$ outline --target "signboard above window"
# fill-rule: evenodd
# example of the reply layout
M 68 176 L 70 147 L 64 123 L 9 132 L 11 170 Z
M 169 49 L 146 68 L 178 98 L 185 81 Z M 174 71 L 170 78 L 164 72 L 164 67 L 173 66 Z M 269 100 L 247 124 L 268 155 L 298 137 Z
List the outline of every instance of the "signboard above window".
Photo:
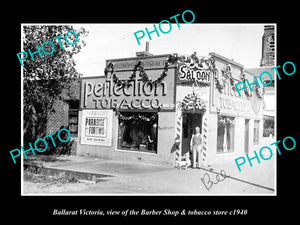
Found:
M 110 70 L 114 72 L 108 72 L 106 76 L 98 77 L 83 78 L 81 84 L 81 94 L 80 109 L 105 109 L 128 110 L 174 111 L 175 111 L 175 78 L 174 74 L 176 69 L 173 64 L 168 69 L 159 67 L 162 63 L 157 64 L 156 62 L 167 61 L 166 55 L 149 57 L 141 60 L 143 67 L 140 65 L 138 70 L 136 65 L 130 69 L 132 70 L 127 70 L 127 64 L 132 64 L 132 59 L 117 60 L 114 66 Z M 117 64 L 120 71 L 113 70 Z M 137 58 L 135 58 L 135 63 L 139 62 Z M 133 71 L 135 76 L 133 76 Z

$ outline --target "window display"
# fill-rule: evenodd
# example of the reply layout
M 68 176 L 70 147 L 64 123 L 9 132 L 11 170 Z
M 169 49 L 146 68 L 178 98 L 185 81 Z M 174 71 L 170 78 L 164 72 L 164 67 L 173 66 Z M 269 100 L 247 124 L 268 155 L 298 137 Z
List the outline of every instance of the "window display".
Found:
M 151 152 L 157 153 L 157 130 L 158 118 L 157 113 L 150 113 L 128 112 L 117 112 L 119 120 L 118 141 L 118 149 L 126 149 L 142 151 Z
M 218 116 L 218 121 L 217 140 L 217 152 L 220 153 L 229 152 L 233 152 L 234 150 L 233 142 L 234 140 L 234 117 Z
M 254 130 L 253 139 L 253 143 L 254 145 L 258 145 L 259 143 L 259 122 L 261 121 L 257 120 L 254 120 Z

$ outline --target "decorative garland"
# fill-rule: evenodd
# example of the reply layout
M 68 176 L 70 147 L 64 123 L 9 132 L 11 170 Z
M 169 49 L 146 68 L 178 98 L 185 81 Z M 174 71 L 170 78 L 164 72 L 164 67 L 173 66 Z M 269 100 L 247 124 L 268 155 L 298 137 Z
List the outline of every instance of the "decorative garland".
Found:
M 136 78 L 136 71 L 139 70 L 139 75 L 142 79 L 143 82 L 151 82 L 152 84 L 159 83 L 167 76 L 168 69 L 170 64 L 175 64 L 176 62 L 185 63 L 190 63 L 192 68 L 194 66 L 202 67 L 202 64 L 205 64 L 212 73 L 216 70 L 215 63 L 215 59 L 214 61 L 213 57 L 207 58 L 204 57 L 200 58 L 197 55 L 195 51 L 191 56 L 185 57 L 187 56 L 179 56 L 172 54 L 170 54 L 165 63 L 162 74 L 155 80 L 153 82 L 152 80 L 147 74 L 144 69 L 144 67 L 143 62 L 139 59 L 136 63 L 133 69 L 133 71 L 131 75 L 128 80 L 122 80 L 118 78 L 115 72 L 114 67 L 114 63 L 110 61 L 107 64 L 107 65 L 104 70 L 104 74 L 107 76 L 108 72 L 110 72 L 112 77 L 113 81 L 114 82 L 121 86 L 130 86 L 131 82 L 130 81 Z M 222 88 L 218 80 L 216 80 L 218 86 Z
M 228 64 L 225 69 L 222 70 L 223 73 L 227 79 L 229 79 L 231 85 L 233 90 L 234 90 L 236 89 L 234 83 L 234 79 L 233 79 L 231 66 L 232 65 Z
M 233 119 L 229 119 L 229 118 L 225 116 L 221 116 L 221 118 L 218 122 L 219 124 L 226 125 L 230 125 L 231 126 L 235 124 L 235 118 Z
M 231 87 L 234 90 L 236 90 L 235 85 L 234 87 L 235 82 L 234 84 L 234 79 L 232 75 L 231 65 L 230 64 L 226 64 L 228 65 L 223 69 L 221 69 L 222 73 L 222 76 L 226 78 L 224 79 L 229 79 Z M 218 78 L 219 75 L 215 75 L 219 72 L 217 70 L 216 68 L 215 70 L 217 73 L 213 73 L 215 74 L 214 78 L 216 85 L 216 89 L 217 87 L 218 91 L 222 93 L 225 86 L 223 81 L 223 84 L 221 84 L 219 79 Z
M 259 99 L 262 99 L 265 92 L 265 90 L 264 86 L 260 88 L 256 85 L 255 88 L 256 94 Z
M 147 122 L 154 121 L 157 117 L 158 113 L 157 112 L 149 118 L 141 114 L 134 115 L 130 116 L 125 116 L 123 115 L 118 111 L 117 110 L 115 111 L 117 115 L 120 120 L 127 120 L 125 121 L 131 120 L 135 120 L 135 121 L 139 120 Z
M 197 110 L 195 109 L 206 111 L 207 103 L 194 93 L 192 95 L 188 94 L 178 106 L 177 110 Z
M 256 83 L 255 88 L 255 90 L 256 94 L 259 99 L 262 99 L 265 92 L 264 86 L 261 88 L 260 89 Z M 245 87 L 244 91 L 247 97 L 252 97 L 252 93 L 247 85 L 246 85 L 246 89 Z M 245 73 L 242 72 L 241 76 L 241 80 L 246 84 L 246 83 Z
M 174 64 L 177 60 L 177 56 L 170 54 L 165 63 L 163 71 L 161 75 L 154 81 L 148 77 L 147 73 L 145 72 L 143 63 L 140 59 L 136 62 L 131 75 L 128 80 L 120 80 L 117 76 L 114 69 L 114 65 L 110 60 L 107 64 L 107 65 L 104 70 L 104 74 L 107 75 L 109 71 L 110 72 L 114 83 L 117 83 L 117 85 L 124 86 L 129 86 L 131 85 L 130 81 L 135 79 L 136 77 L 136 71 L 139 70 L 139 75 L 142 79 L 143 82 L 150 82 L 153 84 L 160 83 L 167 75 L 168 70 L 170 63 Z
M 218 90 L 218 91 L 222 93 L 225 86 L 224 84 L 221 84 L 218 78 L 219 75 L 215 75 L 218 74 L 218 70 L 216 68 L 214 71 L 214 79 L 216 87 Z
M 246 88 L 244 88 L 244 91 L 247 97 L 252 97 L 252 93 L 247 85 L 246 86 Z M 246 83 L 245 73 L 242 72 L 241 75 L 241 79 L 243 83 L 244 81 L 245 85 Z
M 208 58 L 204 57 L 199 58 L 196 53 L 195 51 L 192 55 L 187 57 L 185 56 L 175 56 L 173 59 L 175 64 L 176 60 L 177 61 L 180 63 L 189 63 L 190 68 L 197 67 L 203 67 L 202 64 L 205 64 L 208 68 L 208 69 L 212 71 L 216 68 L 215 65 L 215 61 L 213 58 L 213 57 Z
M 210 58 L 204 57 L 198 57 L 196 52 L 195 52 L 189 56 L 178 56 L 175 60 L 181 63 L 190 64 L 187 66 L 191 69 L 195 67 L 199 69 L 204 67 L 202 66 L 204 65 L 206 66 L 208 70 L 210 70 L 213 75 L 215 74 L 214 72 L 216 69 L 215 65 L 215 61 L 213 57 L 208 57 Z M 201 81 L 197 81 L 194 77 L 194 81 L 197 82 L 198 82 L 202 85 L 210 85 L 210 83 L 201 83 Z M 187 81 L 181 80 L 180 83 L 183 84 L 187 83 L 188 85 L 190 82 L 191 81 Z M 216 82 L 218 82 L 217 80 Z

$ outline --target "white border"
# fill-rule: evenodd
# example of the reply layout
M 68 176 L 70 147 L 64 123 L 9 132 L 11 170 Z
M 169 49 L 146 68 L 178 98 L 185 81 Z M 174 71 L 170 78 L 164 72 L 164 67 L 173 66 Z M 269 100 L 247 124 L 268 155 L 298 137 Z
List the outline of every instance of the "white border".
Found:
M 275 185 L 274 189 L 275 189 L 274 193 L 266 194 L 258 194 L 260 193 L 255 194 L 249 193 L 251 194 L 208 194 L 210 193 L 204 194 L 188 194 L 184 193 L 178 194 L 150 194 L 146 193 L 132 194 L 119 194 L 115 193 L 107 194 L 58 194 L 57 193 L 53 194 L 24 194 L 23 189 L 23 154 L 21 154 L 21 196 L 200 196 L 206 197 L 213 196 L 277 196 L 277 154 L 275 154 L 275 174 L 274 172 L 275 178 Z M 274 25 L 275 29 L 275 68 L 277 65 L 277 24 L 275 23 L 228 23 L 224 24 L 212 23 L 206 23 L 202 24 L 198 23 L 194 23 L 193 25 L 198 25 L 211 26 L 220 25 L 224 26 L 231 25 Z M 24 36 L 23 31 L 23 26 L 30 25 L 82 25 L 82 26 L 90 24 L 115 25 L 127 25 L 125 24 L 120 24 L 116 23 L 112 24 L 103 23 L 21 23 L 21 52 L 23 48 L 23 41 Z M 23 70 L 20 64 L 21 68 L 21 146 L 23 146 Z M 275 81 L 275 108 L 276 110 L 275 115 L 275 136 L 277 141 L 277 75 Z M 135 23 L 130 24 L 134 25 Z

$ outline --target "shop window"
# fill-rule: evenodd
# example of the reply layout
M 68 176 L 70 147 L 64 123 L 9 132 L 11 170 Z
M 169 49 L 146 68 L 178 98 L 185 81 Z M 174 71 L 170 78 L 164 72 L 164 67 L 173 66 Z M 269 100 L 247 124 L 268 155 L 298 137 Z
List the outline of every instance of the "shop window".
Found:
M 157 153 L 157 130 L 158 118 L 157 113 L 151 113 L 129 112 L 118 112 L 118 149 L 123 149 L 150 152 Z
M 261 121 L 257 120 L 254 120 L 254 128 L 253 139 L 253 143 L 254 145 L 258 145 L 259 143 L 259 122 Z
M 68 102 L 69 106 L 68 119 L 69 132 L 70 131 L 72 137 L 77 137 L 78 135 L 78 114 L 79 104 L 79 100 L 69 100 Z
M 217 151 L 218 153 L 233 152 L 234 150 L 234 126 L 234 117 L 218 116 L 218 120 L 217 137 Z

